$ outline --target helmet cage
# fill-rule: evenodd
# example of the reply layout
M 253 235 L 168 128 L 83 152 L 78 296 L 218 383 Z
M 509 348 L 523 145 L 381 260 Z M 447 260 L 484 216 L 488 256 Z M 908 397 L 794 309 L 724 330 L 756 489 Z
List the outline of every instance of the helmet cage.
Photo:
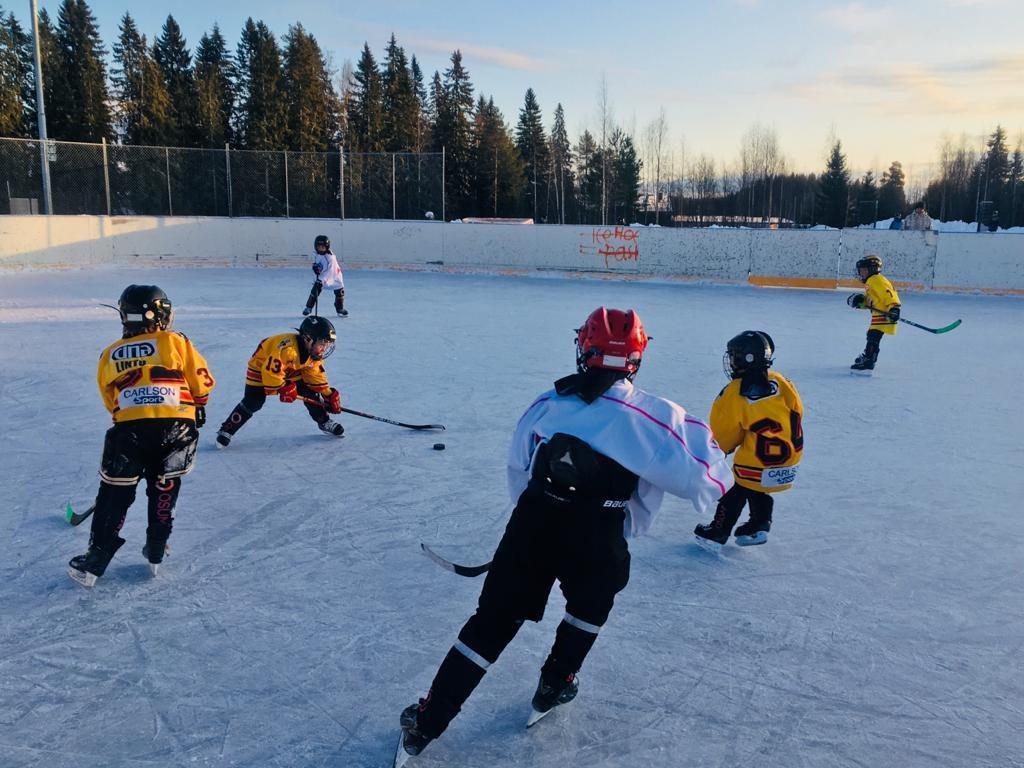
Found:
M 766 333 L 759 331 L 745 331 L 729 341 L 722 359 L 723 371 L 729 380 L 741 377 L 749 371 L 760 369 L 766 370 L 773 364 L 774 344 L 770 336 Z M 763 343 L 763 352 L 755 340 Z

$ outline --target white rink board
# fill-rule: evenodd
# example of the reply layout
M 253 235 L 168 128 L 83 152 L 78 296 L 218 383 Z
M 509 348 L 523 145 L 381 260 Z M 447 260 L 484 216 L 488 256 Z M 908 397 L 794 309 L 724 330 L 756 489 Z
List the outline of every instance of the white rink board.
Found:
M 898 284 L 917 289 L 937 288 L 1024 294 L 1024 236 L 946 234 L 876 230 L 833 230 L 687 229 L 576 225 L 531 225 L 317 219 L 242 219 L 175 217 L 1 216 L 0 221 L 0 268 L 77 267 L 101 264 L 155 264 L 257 266 L 299 265 L 307 261 L 316 234 L 328 234 L 345 265 L 363 267 L 527 272 L 553 270 L 591 272 L 672 279 L 783 284 L 808 287 L 827 287 L 853 279 L 853 264 L 862 256 L 877 252 L 886 263 L 885 273 Z

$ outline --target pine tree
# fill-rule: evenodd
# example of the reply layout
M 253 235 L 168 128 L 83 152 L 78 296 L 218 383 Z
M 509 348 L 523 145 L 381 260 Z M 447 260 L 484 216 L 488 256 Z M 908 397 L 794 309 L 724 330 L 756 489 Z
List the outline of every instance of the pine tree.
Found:
M 196 90 L 192 66 L 192 59 L 179 25 L 169 14 L 153 47 L 153 57 L 162 73 L 166 89 L 171 100 L 171 112 L 174 129 L 168 143 L 174 146 L 193 146 L 200 143 L 200 137 L 196 128 L 197 114 Z
M 44 97 L 47 115 L 47 134 L 50 139 L 54 138 L 49 129 L 53 124 L 52 111 L 57 107 L 51 102 L 55 94 L 61 92 L 66 86 L 62 81 L 63 76 L 62 55 L 57 42 L 56 31 L 46 9 L 40 9 L 38 19 L 40 54 L 40 61 L 43 78 L 44 90 Z M 38 125 L 32 135 L 38 138 Z
M 382 75 L 383 120 L 384 146 L 387 151 L 408 152 L 417 144 L 418 124 L 420 108 L 412 75 L 405 52 L 392 34 L 387 46 Z
M 546 189 L 549 172 L 550 157 L 540 109 L 533 89 L 528 87 L 524 99 L 524 104 L 519 113 L 519 119 L 516 129 L 516 145 L 525 168 L 526 176 L 523 198 L 523 213 L 539 221 L 542 213 L 546 217 L 546 212 L 539 199 Z
M 905 178 L 901 163 L 893 160 L 888 170 L 883 173 L 878 195 L 878 215 L 880 219 L 888 219 L 905 213 L 907 206 L 905 191 Z
M 410 71 L 418 108 L 416 140 L 414 146 L 414 152 L 424 152 L 428 142 L 430 131 L 430 125 L 428 113 L 428 96 L 424 81 L 423 73 L 414 54 L 411 58 Z
M 818 199 L 817 222 L 831 227 L 840 228 L 846 227 L 849 208 L 849 191 L 850 181 L 846 158 L 842 152 L 841 143 L 838 139 L 832 147 L 825 172 L 821 178 Z
M 455 217 L 462 216 L 471 208 L 474 196 L 472 188 L 472 132 L 471 121 L 474 104 L 473 88 L 468 71 L 463 67 L 461 51 L 455 50 L 451 57 L 451 65 L 445 72 L 440 92 L 435 93 L 433 101 L 437 112 L 432 141 L 435 151 L 444 151 L 446 155 L 446 166 L 445 183 L 449 209 Z
M 1002 225 L 1006 227 L 1014 227 L 1024 225 L 1024 137 L 1022 137 L 1017 144 L 1011 160 L 1008 183 L 1009 205 L 1003 208 L 1009 215 L 1001 214 Z
M 579 181 L 578 198 L 579 222 L 586 224 L 601 223 L 601 204 L 602 160 L 596 141 L 589 131 L 585 130 L 577 143 L 575 151 L 577 177 Z
M 863 177 L 854 184 L 851 190 L 851 198 L 857 201 L 857 224 L 872 224 L 875 220 L 879 190 L 873 171 L 868 170 Z
M 552 179 L 552 185 L 555 193 L 556 207 L 556 221 L 563 224 L 575 220 L 575 206 L 571 203 L 575 200 L 574 187 L 574 175 L 572 169 L 572 149 L 567 132 L 563 107 L 560 103 L 555 107 L 554 122 L 550 138 Z
M 480 95 L 474 115 L 473 132 L 473 187 L 476 193 L 475 206 L 470 212 L 484 216 L 513 216 L 519 205 L 519 197 L 523 184 L 523 166 L 502 114 L 494 104 L 493 98 L 487 99 Z
M 165 85 L 164 75 L 148 49 L 145 37 L 140 34 L 132 17 L 126 12 L 122 19 L 118 39 L 113 48 L 114 68 L 112 72 L 113 93 L 116 98 L 115 112 L 119 133 L 124 144 L 166 146 L 172 143 L 177 134 L 177 128 L 174 123 L 171 100 Z
M 196 127 L 198 140 L 201 146 L 219 148 L 233 140 L 232 120 L 234 112 L 235 90 L 234 81 L 236 74 L 233 61 L 228 53 L 226 42 L 216 23 L 213 29 L 201 38 L 195 52 L 196 107 L 197 111 Z
M 0 136 L 11 137 L 29 137 L 33 135 L 33 123 L 35 116 L 34 80 L 30 54 L 31 39 L 24 32 L 12 12 L 5 14 L 0 6 Z
M 638 157 L 635 146 L 631 137 L 616 129 L 609 144 L 613 153 L 611 159 L 612 180 L 610 186 L 608 219 L 619 223 L 628 224 L 636 219 L 636 207 L 640 189 L 642 162 Z
M 339 101 L 331 83 L 331 75 L 324 56 L 315 38 L 304 29 L 300 23 L 290 27 L 285 39 L 284 72 L 285 91 L 288 101 L 287 144 L 290 149 L 305 152 L 323 152 L 336 145 L 339 137 Z
M 47 120 L 48 136 L 53 139 L 72 141 L 96 142 L 113 137 L 106 80 L 105 49 L 100 38 L 96 21 L 85 0 L 63 0 L 59 10 L 57 26 L 54 33 L 55 75 L 48 81 L 44 72 L 44 86 L 46 90 Z
M 379 152 L 384 150 L 384 140 L 383 87 L 376 61 L 368 45 L 364 43 L 364 47 L 354 73 L 355 84 L 349 120 L 349 136 L 348 141 L 353 151 L 366 152 Z
M 263 22 L 254 22 L 250 17 L 246 23 L 236 52 L 237 84 L 239 108 L 236 114 L 236 126 L 237 136 L 243 146 L 249 149 L 284 149 L 287 128 L 287 102 L 285 96 L 280 50 L 275 38 Z
M 1008 205 L 1008 200 L 1004 200 L 1010 175 L 1010 158 L 1007 146 L 1007 135 L 1005 129 L 998 125 L 986 142 L 986 152 L 980 164 L 984 166 L 981 195 L 984 200 L 992 201 L 997 210 L 1003 205 Z

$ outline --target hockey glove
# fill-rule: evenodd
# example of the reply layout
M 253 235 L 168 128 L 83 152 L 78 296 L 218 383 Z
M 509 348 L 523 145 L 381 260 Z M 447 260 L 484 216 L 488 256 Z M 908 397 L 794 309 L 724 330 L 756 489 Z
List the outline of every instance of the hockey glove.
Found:
M 865 298 L 864 294 L 859 293 L 855 293 L 848 296 L 847 301 L 849 306 L 855 309 L 860 309 L 864 307 L 865 303 Z
M 322 267 L 318 264 L 313 264 L 312 269 L 317 277 L 318 275 L 318 278 L 322 271 Z
M 336 389 L 332 388 L 327 394 L 327 396 L 324 401 L 324 408 L 330 413 L 337 414 L 341 413 L 341 393 Z
M 298 398 L 298 391 L 295 382 L 291 381 L 288 381 L 278 389 L 278 395 L 282 403 L 290 403 L 295 402 Z
M 205 425 L 206 421 L 206 414 L 204 406 L 195 406 L 195 424 L 197 429 L 201 428 Z
M 894 323 L 900 319 L 900 306 L 895 306 L 890 309 L 887 314 L 889 320 Z

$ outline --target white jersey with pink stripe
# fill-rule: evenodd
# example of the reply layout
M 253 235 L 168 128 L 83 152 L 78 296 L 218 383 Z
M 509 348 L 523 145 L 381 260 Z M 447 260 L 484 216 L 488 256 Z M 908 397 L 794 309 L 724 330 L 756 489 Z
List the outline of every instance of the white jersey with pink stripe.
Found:
M 514 504 L 528 484 L 537 445 L 558 433 L 570 434 L 586 442 L 596 451 L 614 460 L 639 477 L 638 489 L 628 503 L 625 530 L 626 537 L 637 537 L 648 530 L 661 505 L 665 492 L 690 501 L 699 515 L 706 516 L 712 511 L 717 501 L 733 484 L 733 473 L 706 423 L 686 413 L 686 409 L 671 401 L 650 394 L 621 379 L 590 405 L 576 395 L 560 395 L 553 389 L 538 397 L 523 414 L 517 426 L 509 449 L 507 470 L 510 495 Z

